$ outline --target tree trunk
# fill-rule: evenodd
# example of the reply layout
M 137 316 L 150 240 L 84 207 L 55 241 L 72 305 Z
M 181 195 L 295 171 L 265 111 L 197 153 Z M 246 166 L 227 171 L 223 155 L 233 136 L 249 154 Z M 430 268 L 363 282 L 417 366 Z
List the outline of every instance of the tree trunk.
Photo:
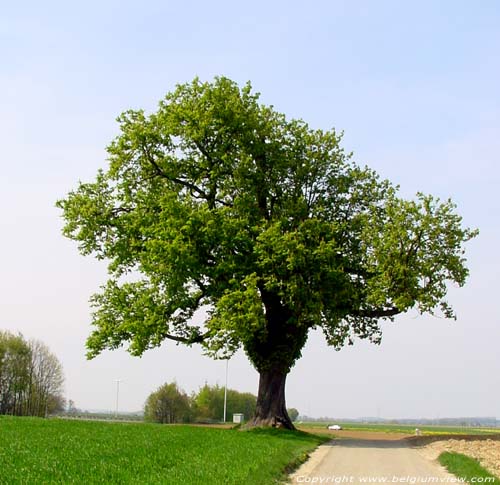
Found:
M 248 424 L 249 427 L 266 426 L 294 430 L 295 428 L 287 413 L 285 399 L 285 384 L 287 375 L 286 371 L 271 369 L 272 370 L 260 372 L 259 387 L 255 415 Z

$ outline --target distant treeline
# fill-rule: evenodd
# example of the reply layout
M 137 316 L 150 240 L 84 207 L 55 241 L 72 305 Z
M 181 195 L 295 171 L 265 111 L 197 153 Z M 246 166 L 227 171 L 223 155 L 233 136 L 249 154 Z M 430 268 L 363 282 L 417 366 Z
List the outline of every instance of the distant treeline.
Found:
M 323 417 L 317 418 L 306 416 L 299 416 L 300 420 L 308 422 L 338 422 L 358 424 L 375 424 L 406 425 L 437 426 L 478 427 L 500 427 L 500 421 L 493 417 L 472 417 L 450 418 L 439 418 L 435 419 L 427 418 L 386 419 L 382 418 L 360 418 L 356 419 Z
M 474 427 L 495 427 L 500 425 L 500 421 L 493 417 L 464 417 L 462 418 L 449 418 L 427 419 L 403 419 L 395 421 L 397 424 L 406 424 L 410 425 L 417 424 L 429 426 L 435 425 L 444 426 Z M 393 423 L 395 420 L 387 420 L 386 423 Z
M 62 367 L 58 360 L 42 342 L 35 340 L 28 341 L 20 334 L 16 335 L 5 331 L 0 331 L 0 414 L 39 416 L 44 416 L 64 409 L 63 385 L 64 379 Z

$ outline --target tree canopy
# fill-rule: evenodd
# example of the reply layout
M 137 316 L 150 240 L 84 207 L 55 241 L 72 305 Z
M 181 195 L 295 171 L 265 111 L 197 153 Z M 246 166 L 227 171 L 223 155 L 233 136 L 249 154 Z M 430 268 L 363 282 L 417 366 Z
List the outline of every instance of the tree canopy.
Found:
M 128 342 L 130 352 L 136 356 L 168 339 L 189 344 L 199 343 L 210 356 L 227 358 L 242 347 L 261 376 L 256 423 L 291 425 L 284 403 L 284 383 L 287 374 L 300 355 L 310 329 L 321 327 L 328 343 L 337 349 L 359 337 L 380 342 L 380 322 L 412 308 L 453 318 L 455 314 L 446 299 L 448 281 L 463 286 L 467 276 L 463 244 L 477 233 L 464 227 L 453 203 L 422 194 L 408 201 L 398 196 L 398 188 L 368 168 L 357 165 L 340 146 L 341 135 L 334 130 L 312 129 L 302 120 L 291 120 L 270 106 L 262 105 L 249 84 L 242 87 L 222 76 L 207 84 L 198 80 L 180 85 L 160 102 L 157 112 L 148 115 L 142 110 L 128 110 L 119 117 L 120 134 L 108 145 L 109 167 L 98 172 L 95 181 L 82 183 L 57 205 L 64 210 L 64 234 L 78 242 L 81 253 L 109 261 L 109 280 L 92 299 L 94 329 L 87 342 L 89 358 Z

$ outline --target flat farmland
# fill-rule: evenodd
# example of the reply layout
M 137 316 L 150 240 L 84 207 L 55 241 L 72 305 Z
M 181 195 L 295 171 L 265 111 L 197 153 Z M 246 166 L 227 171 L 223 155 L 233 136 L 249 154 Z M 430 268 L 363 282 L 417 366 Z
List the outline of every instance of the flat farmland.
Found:
M 395 439 L 403 437 L 402 435 L 411 436 L 415 435 L 415 429 L 418 428 L 423 436 L 442 435 L 500 435 L 500 428 L 480 428 L 456 426 L 421 426 L 417 425 L 381 424 L 347 423 L 334 421 L 330 422 L 304 422 L 297 424 L 298 429 L 309 432 L 334 435 L 338 437 L 353 437 L 366 438 L 377 435 L 373 433 L 383 433 L 389 435 L 394 435 Z M 338 431 L 331 431 L 327 429 L 328 424 L 333 424 L 333 423 L 341 425 L 342 430 Z
M 111 423 L 49 419 L 0 417 L 0 484 L 170 484 L 269 484 L 278 482 L 296 465 L 304 460 L 309 452 L 322 442 L 322 438 L 304 433 L 269 430 L 242 431 L 178 425 L 171 426 L 137 423 Z

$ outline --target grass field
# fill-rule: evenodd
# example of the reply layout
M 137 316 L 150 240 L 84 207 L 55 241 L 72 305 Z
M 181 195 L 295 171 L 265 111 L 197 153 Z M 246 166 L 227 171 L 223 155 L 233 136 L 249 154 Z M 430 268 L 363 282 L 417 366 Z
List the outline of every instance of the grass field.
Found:
M 444 452 L 439 456 L 439 460 L 442 465 L 446 467 L 448 471 L 456 476 L 456 477 L 465 479 L 468 483 L 487 483 L 493 485 L 500 485 L 500 480 L 492 475 L 481 466 L 477 460 L 462 454 L 449 452 Z
M 500 428 L 479 428 L 451 426 L 420 426 L 416 425 L 384 424 L 343 423 L 343 422 L 335 422 L 335 424 L 340 424 L 344 430 L 361 431 L 368 431 L 398 433 L 415 434 L 415 428 L 419 428 L 423 435 L 446 434 L 500 434 Z M 323 422 L 303 422 L 296 427 L 300 428 L 315 429 L 325 429 L 329 423 Z
M 321 442 L 321 438 L 303 433 L 259 430 L 243 431 L 184 426 L 125 423 L 110 423 L 49 419 L 0 417 L 0 484 L 16 484 L 199 484 L 210 485 L 251 483 L 268 485 L 283 477 L 285 471 L 292 464 L 304 460 L 307 452 L 313 449 Z

